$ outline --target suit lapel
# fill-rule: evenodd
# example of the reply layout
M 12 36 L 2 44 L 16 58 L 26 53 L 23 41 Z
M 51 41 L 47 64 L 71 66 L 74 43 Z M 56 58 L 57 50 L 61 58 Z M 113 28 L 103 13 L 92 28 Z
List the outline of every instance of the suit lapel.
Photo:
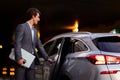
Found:
M 26 23 L 26 29 L 27 27 L 28 36 L 30 37 L 31 43 L 32 41 L 32 35 L 30 27 L 28 23 Z

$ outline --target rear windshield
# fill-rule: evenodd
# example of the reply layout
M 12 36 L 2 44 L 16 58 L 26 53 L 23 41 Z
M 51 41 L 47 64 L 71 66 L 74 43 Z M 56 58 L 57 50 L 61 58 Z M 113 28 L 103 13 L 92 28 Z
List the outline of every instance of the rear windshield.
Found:
M 120 52 L 120 37 L 116 36 L 112 36 L 114 37 L 103 37 L 95 39 L 93 41 L 98 48 L 102 51 L 111 52 Z

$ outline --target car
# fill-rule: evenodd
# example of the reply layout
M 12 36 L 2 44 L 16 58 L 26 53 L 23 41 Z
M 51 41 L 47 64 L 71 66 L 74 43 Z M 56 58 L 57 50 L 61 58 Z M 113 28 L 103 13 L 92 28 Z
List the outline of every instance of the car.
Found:
M 108 33 L 100 33 L 82 32 L 67 32 L 69 33 L 65 33 L 57 35 L 46 42 L 43 45 L 50 58 L 54 60 L 54 63 L 51 64 L 45 61 L 43 67 L 43 76 L 44 80 L 119 80 L 120 78 L 120 34 Z

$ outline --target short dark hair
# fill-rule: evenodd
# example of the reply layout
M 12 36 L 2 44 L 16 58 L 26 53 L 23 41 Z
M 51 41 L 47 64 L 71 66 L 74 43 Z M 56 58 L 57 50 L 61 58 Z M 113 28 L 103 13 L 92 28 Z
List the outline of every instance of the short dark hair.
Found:
M 29 20 L 33 17 L 31 16 L 36 16 L 38 12 L 40 16 L 41 14 L 41 13 L 38 9 L 34 8 L 29 8 L 26 12 L 26 20 Z

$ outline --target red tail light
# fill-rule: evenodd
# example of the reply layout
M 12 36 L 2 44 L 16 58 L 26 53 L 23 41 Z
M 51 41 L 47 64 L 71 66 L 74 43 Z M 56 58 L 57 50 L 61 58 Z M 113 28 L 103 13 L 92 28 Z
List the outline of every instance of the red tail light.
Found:
M 103 71 L 99 73 L 101 74 L 115 74 L 119 71 L 115 70 L 112 70 L 114 71 Z
M 87 57 L 88 60 L 94 64 L 119 64 L 120 62 L 120 57 L 108 55 L 102 55 L 96 54 L 98 55 L 91 55 Z

